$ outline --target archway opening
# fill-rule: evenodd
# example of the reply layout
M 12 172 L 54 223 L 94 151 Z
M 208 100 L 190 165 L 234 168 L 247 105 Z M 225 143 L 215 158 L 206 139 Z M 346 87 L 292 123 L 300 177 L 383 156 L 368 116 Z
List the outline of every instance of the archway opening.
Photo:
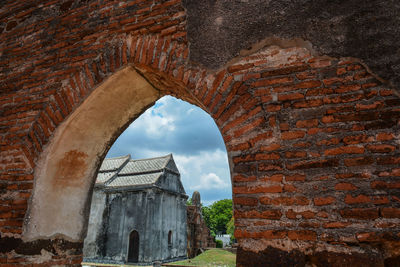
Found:
M 200 251 L 214 242 L 205 223 L 201 224 L 201 204 L 207 205 L 221 199 L 231 199 L 232 195 L 229 166 L 225 146 L 219 130 L 210 116 L 201 109 L 186 102 L 166 95 L 148 109 L 127 128 L 114 143 L 100 167 L 95 183 L 90 215 L 88 233 L 84 243 L 84 263 L 94 263 L 104 261 L 122 264 L 127 257 L 123 248 L 131 242 L 124 237 L 129 229 L 136 229 L 140 238 L 138 261 L 142 263 L 150 263 L 156 260 L 167 261 L 182 259 L 188 255 L 187 250 Z M 204 201 L 187 207 L 186 199 L 196 191 L 201 191 Z M 188 233 L 190 223 L 197 229 L 194 233 Z M 189 253 L 190 257 L 198 254 Z
M 26 242 L 46 238 L 61 238 L 77 242 L 82 242 L 87 232 L 87 227 L 90 205 L 90 200 L 97 172 L 108 150 L 120 134 L 124 130 L 150 106 L 154 104 L 164 93 L 158 89 L 154 88 L 132 65 L 120 70 L 100 84 L 56 130 L 38 160 L 35 170 L 35 183 L 31 200 L 24 225 L 23 237 Z M 184 99 L 188 100 L 189 96 L 179 92 L 175 96 L 182 94 Z M 198 102 L 194 97 L 190 102 L 196 103 Z
M 136 230 L 134 230 L 130 233 L 129 238 L 129 245 L 128 258 L 128 262 L 136 263 L 138 262 L 139 252 L 140 243 L 139 234 Z

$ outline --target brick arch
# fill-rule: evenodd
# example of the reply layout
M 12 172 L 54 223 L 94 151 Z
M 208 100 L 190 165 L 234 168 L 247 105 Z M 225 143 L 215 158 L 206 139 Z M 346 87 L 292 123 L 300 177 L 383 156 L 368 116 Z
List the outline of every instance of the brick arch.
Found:
M 351 59 L 317 58 L 312 56 L 307 49 L 299 47 L 289 48 L 267 47 L 239 59 L 219 71 L 206 70 L 187 61 L 188 49 L 185 43 L 159 35 L 130 36 L 122 35 L 109 41 L 111 49 L 76 66 L 61 83 L 62 87 L 51 97 L 47 106 L 38 116 L 30 130 L 24 151 L 31 166 L 35 168 L 35 191 L 38 187 L 38 169 L 47 167 L 46 162 L 51 162 L 48 152 L 57 143 L 57 129 L 63 136 L 62 127 L 108 81 L 124 75 L 143 82 L 153 95 L 111 133 L 91 157 L 90 172 L 78 174 L 88 177 L 74 209 L 77 224 L 66 230 L 62 222 L 41 232 L 48 224 L 39 224 L 45 216 L 34 209 L 41 191 L 34 194 L 25 226 L 24 239 L 59 237 L 77 241 L 81 239 L 85 229 L 86 198 L 90 189 L 90 179 L 110 143 L 129 121 L 138 116 L 142 110 L 164 94 L 171 94 L 201 107 L 213 117 L 221 131 L 226 144 L 231 166 L 237 237 L 239 241 L 238 266 L 246 266 L 268 261 L 273 258 L 279 261 L 271 264 L 313 263 L 322 266 L 327 260 L 339 266 L 351 251 L 353 265 L 361 261 L 379 264 L 385 260 L 381 254 L 390 259 L 398 256 L 398 201 L 396 196 L 398 169 L 398 96 L 379 82 L 359 63 Z M 58 159 L 67 165 L 86 164 L 87 155 L 78 150 Z M 73 194 L 63 199 L 57 195 L 67 209 Z M 72 174 L 66 168 L 60 175 L 66 177 Z M 66 186 L 82 186 L 71 181 Z M 52 183 L 48 180 L 42 188 Z
M 112 49 L 105 54 L 101 54 L 78 67 L 76 71 L 71 71 L 70 77 L 62 82 L 62 89 L 52 97 L 49 104 L 39 115 L 32 127 L 29 136 L 32 145 L 25 150 L 33 167 L 37 158 L 35 170 L 35 185 L 25 224 L 23 236 L 25 240 L 29 241 L 44 237 L 53 238 L 60 236 L 74 241 L 81 240 L 85 233 L 88 197 L 92 183 L 91 179 L 108 149 L 122 131 L 136 118 L 163 95 L 171 94 L 197 105 L 201 105 L 185 87 L 191 83 L 183 74 L 195 72 L 185 66 L 188 50 L 184 43 L 160 35 L 138 36 L 134 37 L 124 35 L 119 38 L 114 38 L 110 43 Z M 49 216 L 54 216 L 54 221 L 46 223 Z M 203 72 L 199 68 L 196 72 Z
M 224 125 L 233 113 L 242 114 L 253 106 L 257 106 L 246 118 L 258 117 L 251 123 L 257 126 L 263 121 L 259 99 L 253 99 L 241 81 L 243 74 L 233 75 L 237 68 L 233 66 L 228 70 L 224 70 L 214 73 L 191 65 L 187 63 L 188 50 L 185 44 L 160 35 L 130 36 L 123 35 L 110 41 L 111 50 L 77 66 L 78 71 L 70 70 L 71 74 L 69 79 L 62 81 L 62 89 L 51 98 L 49 104 L 39 115 L 32 127 L 29 136 L 33 144 L 26 151 L 33 166 L 36 152 L 39 156 L 35 169 L 35 187 L 25 222 L 24 239 L 30 241 L 38 238 L 64 236 L 75 241 L 81 239 L 85 231 L 87 207 L 87 197 L 91 184 L 91 178 L 111 143 L 121 131 L 149 105 L 165 94 L 176 96 L 199 106 L 215 118 L 217 125 Z M 132 106 L 126 114 L 117 106 L 124 101 L 125 108 L 133 101 L 141 102 Z M 222 128 L 222 132 L 228 131 L 235 124 L 243 124 L 243 119 L 239 117 L 239 123 L 232 121 Z M 254 130 L 247 126 L 235 133 L 235 138 Z M 44 222 L 50 215 L 55 218 L 50 225 Z M 263 138 L 264 134 L 260 128 L 256 138 Z M 124 96 L 124 93 L 131 91 L 131 87 L 140 89 Z M 232 136 L 227 135 L 226 142 L 231 140 Z M 119 120 L 115 118 L 115 114 L 124 119 Z M 250 67 L 253 63 L 249 63 L 244 67 Z M 106 103 L 113 100 L 111 106 Z M 93 139 L 93 133 L 99 137 Z M 110 120 L 109 125 L 103 122 Z M 111 109 L 104 109 L 107 105 Z M 114 118 L 109 116 L 114 113 Z
M 36 116 L 35 120 L 30 127 L 25 141 L 29 144 L 24 149 L 27 160 L 31 166 L 35 165 L 34 161 L 36 160 L 56 128 L 61 123 L 83 102 L 98 85 L 117 71 L 125 66 L 134 64 L 136 66 L 147 66 L 152 68 L 167 75 L 172 74 L 172 66 L 178 68 L 180 72 L 175 75 L 180 75 L 183 70 L 188 57 L 188 49 L 185 42 L 180 41 L 175 37 L 171 36 L 151 35 L 129 35 L 123 34 L 118 36 L 114 36 L 110 39 L 102 40 L 107 48 L 91 54 L 77 58 L 73 58 L 71 64 L 65 64 L 65 70 L 58 70 L 54 73 L 49 74 L 50 83 L 54 77 L 66 77 L 60 81 L 54 78 L 58 82 L 52 87 L 59 86 L 56 90 L 50 91 L 46 105 Z M 150 61 L 152 66 L 148 66 Z

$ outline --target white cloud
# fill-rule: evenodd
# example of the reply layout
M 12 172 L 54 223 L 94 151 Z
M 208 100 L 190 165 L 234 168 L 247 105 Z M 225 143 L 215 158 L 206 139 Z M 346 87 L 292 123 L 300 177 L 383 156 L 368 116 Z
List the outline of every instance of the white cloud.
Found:
M 191 187 L 190 189 L 195 190 L 207 189 L 205 190 L 213 189 L 221 189 L 226 187 L 230 184 L 227 183 L 214 173 L 207 173 L 209 174 L 203 175 L 200 177 L 201 183 Z
M 170 116 L 165 116 L 155 115 L 149 112 L 148 115 L 146 113 L 143 119 L 146 123 L 146 127 L 145 130 L 148 135 L 154 138 L 158 137 L 162 135 L 167 131 L 167 132 L 171 132 L 175 131 L 174 118 Z
M 176 128 L 175 124 L 176 120 L 174 116 L 168 112 L 165 108 L 165 104 L 158 104 L 147 110 L 137 119 L 131 125 L 127 130 L 128 133 L 133 132 L 137 129 L 140 128 L 148 138 L 153 139 L 159 139 L 163 135 L 169 132 L 173 132 Z
M 195 180 L 194 177 L 201 177 L 211 172 L 209 171 L 211 170 L 219 176 L 226 177 L 225 180 L 229 181 L 229 168 L 227 156 L 226 152 L 219 149 L 215 149 L 214 151 L 203 151 L 196 155 L 192 155 L 188 156 L 181 154 L 173 154 L 174 158 L 182 176 L 185 176 L 185 180 L 188 179 L 186 182 L 191 184 L 200 182 L 199 180 Z M 197 174 L 194 176 L 193 178 L 193 174 Z
M 231 198 L 232 191 L 231 190 L 231 184 L 229 166 L 226 152 L 219 149 L 212 151 L 204 151 L 197 155 L 185 156 L 187 155 L 174 154 L 174 158 L 181 175 L 181 179 L 187 193 L 190 197 L 194 191 L 199 191 L 201 195 L 203 204 L 211 203 L 217 199 Z

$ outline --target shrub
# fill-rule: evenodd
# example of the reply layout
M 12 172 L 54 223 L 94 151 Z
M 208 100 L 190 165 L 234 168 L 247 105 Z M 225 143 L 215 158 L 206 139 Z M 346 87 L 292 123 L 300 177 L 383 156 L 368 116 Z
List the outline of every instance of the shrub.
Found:
M 220 240 L 216 240 L 216 248 L 222 248 L 223 246 L 223 242 Z

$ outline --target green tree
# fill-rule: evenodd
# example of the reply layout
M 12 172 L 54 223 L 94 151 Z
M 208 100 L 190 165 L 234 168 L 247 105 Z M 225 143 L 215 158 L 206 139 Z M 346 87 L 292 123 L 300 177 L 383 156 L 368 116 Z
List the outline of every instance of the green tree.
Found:
M 232 216 L 230 220 L 227 224 L 226 226 L 227 230 L 227 234 L 231 235 L 230 236 L 231 243 L 233 243 L 234 239 L 235 239 L 234 232 L 235 228 L 234 223 L 234 217 Z
M 202 208 L 203 217 L 212 234 L 216 234 L 220 233 L 225 234 L 227 230 L 227 223 L 231 220 L 232 216 L 232 199 L 225 199 L 214 202 L 211 206 Z
M 188 201 L 187 199 L 186 205 L 189 205 L 187 206 L 192 205 L 192 198 L 188 198 Z
M 202 206 L 202 211 L 203 219 L 204 219 L 207 226 L 210 230 L 212 236 L 215 236 L 216 234 L 214 230 L 213 225 L 215 225 L 214 221 L 212 220 L 212 216 L 211 214 L 212 212 L 210 207 L 206 206 Z

